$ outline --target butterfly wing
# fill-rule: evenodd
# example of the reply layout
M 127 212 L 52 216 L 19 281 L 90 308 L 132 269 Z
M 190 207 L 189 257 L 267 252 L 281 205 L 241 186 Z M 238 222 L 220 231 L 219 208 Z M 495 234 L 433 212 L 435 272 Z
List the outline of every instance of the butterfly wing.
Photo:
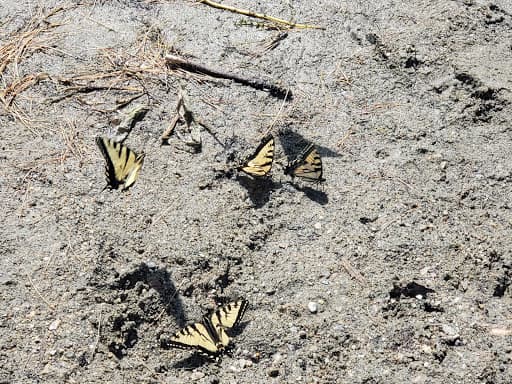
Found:
M 210 356 L 217 356 L 223 352 L 230 343 L 230 338 L 224 330 L 236 326 L 240 321 L 244 313 L 248 306 L 248 300 L 239 299 L 218 309 L 209 316 L 204 316 L 202 323 L 195 323 L 187 326 L 172 336 L 169 341 L 169 345 L 184 349 L 195 349 Z
M 144 154 L 137 155 L 137 154 L 126 146 L 104 137 L 97 137 L 96 142 L 106 162 L 106 173 L 108 186 L 112 189 L 117 189 L 121 186 L 124 191 L 134 184 L 137 179 L 144 160 Z
M 169 341 L 169 344 L 176 347 L 184 349 L 197 349 L 200 351 L 209 355 L 213 355 L 217 354 L 221 351 L 219 348 L 219 341 L 218 333 L 213 328 L 208 318 L 204 323 L 195 323 L 187 326 L 172 336 Z
M 322 162 L 320 157 L 314 145 L 310 145 L 305 151 L 303 155 L 288 165 L 285 170 L 285 173 L 290 175 L 293 177 L 299 177 L 303 178 L 308 181 L 315 182 L 321 182 L 326 180 L 322 177 L 323 173 Z
M 123 147 L 128 151 L 130 151 L 126 165 L 123 171 L 125 176 L 124 189 L 128 189 L 132 185 L 134 184 L 137 179 L 144 160 L 144 154 L 137 155 L 126 147 Z
M 221 307 L 214 312 L 211 316 L 211 321 L 215 328 L 219 328 L 228 329 L 232 328 L 239 324 L 248 306 L 248 301 L 243 299 L 239 299 Z
M 267 175 L 270 171 L 272 167 L 273 160 L 274 154 L 274 148 L 275 144 L 274 139 L 272 135 L 267 135 L 262 141 L 258 147 L 253 155 L 249 157 L 239 169 L 248 174 L 252 176 L 259 177 Z

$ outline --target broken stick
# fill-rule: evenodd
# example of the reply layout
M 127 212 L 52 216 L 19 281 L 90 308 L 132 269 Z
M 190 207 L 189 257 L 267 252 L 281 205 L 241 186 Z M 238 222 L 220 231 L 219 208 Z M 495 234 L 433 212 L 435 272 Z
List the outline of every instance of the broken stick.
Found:
M 258 90 L 268 91 L 273 96 L 281 99 L 288 98 L 290 101 L 292 98 L 292 94 L 291 90 L 283 88 L 260 79 L 245 78 L 238 75 L 233 74 L 210 68 L 200 64 L 193 63 L 175 55 L 166 55 L 165 58 L 170 67 L 178 67 L 191 72 L 200 73 L 214 77 L 219 78 L 232 80 L 238 83 L 249 86 Z

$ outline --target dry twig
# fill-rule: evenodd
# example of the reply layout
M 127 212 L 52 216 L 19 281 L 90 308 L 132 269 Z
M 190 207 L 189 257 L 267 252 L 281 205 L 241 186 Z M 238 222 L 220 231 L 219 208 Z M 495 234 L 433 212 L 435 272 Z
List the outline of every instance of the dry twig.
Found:
M 166 55 L 165 58 L 168 64 L 172 68 L 181 68 L 191 72 L 200 73 L 214 77 L 219 78 L 232 80 L 235 82 L 252 87 L 259 90 L 268 91 L 271 95 L 282 99 L 286 97 L 292 99 L 292 94 L 291 90 L 272 84 L 260 79 L 242 77 L 238 75 L 221 71 L 219 70 L 210 68 L 201 64 L 193 63 L 175 55 Z
M 175 114 L 168 127 L 163 133 L 161 136 L 162 143 L 166 143 L 169 139 L 176 126 L 181 119 L 182 121 L 182 117 L 180 113 L 180 109 L 183 103 L 183 98 L 181 92 L 178 95 L 178 99 L 177 104 L 175 110 Z

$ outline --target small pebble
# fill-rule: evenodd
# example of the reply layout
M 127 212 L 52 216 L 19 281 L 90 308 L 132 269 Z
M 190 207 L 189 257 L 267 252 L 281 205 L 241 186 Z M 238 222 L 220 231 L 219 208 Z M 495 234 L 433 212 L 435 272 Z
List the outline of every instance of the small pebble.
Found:
M 245 359 L 239 359 L 238 364 L 239 362 L 239 366 L 243 369 L 244 368 L 250 367 L 254 364 L 253 363 L 251 360 Z
M 412 383 L 417 384 L 422 384 L 426 382 L 427 382 L 428 378 L 429 377 L 423 374 L 420 374 L 413 378 L 412 379 Z
M 193 381 L 199 380 L 200 379 L 206 376 L 205 375 L 203 372 L 199 371 L 195 371 L 190 375 L 190 379 Z
M 453 336 L 458 334 L 458 331 L 453 327 L 447 324 L 443 324 L 441 328 L 442 328 L 443 333 L 444 333 L 447 335 Z
M 57 319 L 53 321 L 49 326 L 49 330 L 52 331 L 56 330 L 59 326 L 61 322 L 61 320 Z
M 318 307 L 317 303 L 316 303 L 312 301 L 308 303 L 308 308 L 311 313 L 317 313 L 318 309 Z
M 36 316 L 36 312 L 35 311 L 31 311 L 30 313 L 25 316 L 30 319 L 35 317 Z
M 275 353 L 272 357 L 275 364 L 276 363 L 282 360 L 283 360 L 283 355 L 280 353 L 279 352 Z
M 424 353 L 428 354 L 432 354 L 433 352 L 432 348 L 428 345 L 422 345 L 421 347 L 421 351 Z
M 233 365 L 230 365 L 228 369 L 231 371 L 236 373 L 241 372 L 241 368 L 237 367 Z
M 319 222 L 318 222 L 314 224 L 314 228 L 318 230 L 320 230 L 322 228 L 322 224 Z

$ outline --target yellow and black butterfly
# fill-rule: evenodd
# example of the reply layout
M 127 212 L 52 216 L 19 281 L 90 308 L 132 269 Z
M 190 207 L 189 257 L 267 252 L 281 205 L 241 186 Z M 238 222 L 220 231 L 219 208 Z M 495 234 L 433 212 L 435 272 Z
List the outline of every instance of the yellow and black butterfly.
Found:
M 242 171 L 251 176 L 258 177 L 266 176 L 270 171 L 272 167 L 273 160 L 274 154 L 274 138 L 272 135 L 268 135 L 263 139 L 253 155 L 246 159 L 242 165 L 238 169 Z
M 300 155 L 285 168 L 285 173 L 293 177 L 300 177 L 307 181 L 318 183 L 325 181 L 326 180 L 322 177 L 323 173 L 322 162 L 317 150 L 313 144 L 311 144 L 305 149 L 301 155 Z
M 107 138 L 101 137 L 97 137 L 96 142 L 106 162 L 106 169 L 105 173 L 107 178 L 107 185 L 105 188 L 126 190 L 136 182 L 139 172 L 143 164 L 144 158 L 144 153 L 138 155 L 126 146 Z
M 169 341 L 169 345 L 184 349 L 195 349 L 210 356 L 218 356 L 226 350 L 231 340 L 225 331 L 238 325 L 242 318 L 248 306 L 248 300 L 240 299 L 221 307 L 209 315 L 205 315 L 202 322 L 198 322 L 190 324 L 172 336 Z

